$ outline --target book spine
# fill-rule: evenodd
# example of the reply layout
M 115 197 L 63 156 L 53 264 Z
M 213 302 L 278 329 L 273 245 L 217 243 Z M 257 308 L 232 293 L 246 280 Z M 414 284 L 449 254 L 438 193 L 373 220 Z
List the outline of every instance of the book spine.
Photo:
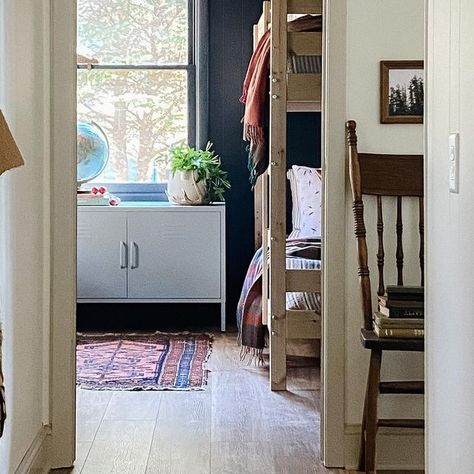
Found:
M 424 310 L 416 309 L 417 310 L 411 309 L 393 308 L 389 308 L 389 317 L 394 318 L 424 318 Z
M 401 329 L 382 329 L 375 325 L 375 332 L 379 337 L 384 338 L 382 337 L 391 338 L 424 338 L 424 329 L 409 329 L 405 328 Z
M 401 328 L 406 329 L 424 329 L 424 319 L 416 318 L 389 318 L 377 313 L 374 316 L 374 320 L 378 327 L 384 329 L 397 329 Z
M 109 206 L 109 204 L 108 200 L 106 201 L 100 201 L 96 202 L 90 201 L 78 201 L 77 204 L 79 206 Z
M 387 295 L 405 295 L 409 294 L 414 295 L 424 295 L 424 286 L 401 285 L 387 285 L 386 290 Z
M 424 300 L 424 295 L 422 294 L 414 294 L 406 293 L 402 294 L 396 293 L 387 293 L 387 300 L 390 301 L 416 301 L 423 302 Z

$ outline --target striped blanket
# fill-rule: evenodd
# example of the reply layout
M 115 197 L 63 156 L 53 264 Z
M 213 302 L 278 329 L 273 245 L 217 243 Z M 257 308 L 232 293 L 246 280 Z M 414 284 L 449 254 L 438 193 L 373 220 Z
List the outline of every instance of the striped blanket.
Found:
M 259 248 L 255 254 L 249 266 L 244 282 L 237 308 L 237 323 L 239 331 L 239 342 L 241 346 L 241 359 L 248 358 L 250 363 L 254 358 L 261 362 L 266 336 L 266 329 L 262 322 L 262 275 L 263 249 Z M 288 240 L 286 246 L 286 269 L 321 269 L 320 253 L 321 245 L 319 241 L 303 240 Z M 320 294 L 310 293 L 293 292 L 286 294 L 286 303 L 287 309 L 297 309 L 301 310 L 310 309 L 320 312 Z

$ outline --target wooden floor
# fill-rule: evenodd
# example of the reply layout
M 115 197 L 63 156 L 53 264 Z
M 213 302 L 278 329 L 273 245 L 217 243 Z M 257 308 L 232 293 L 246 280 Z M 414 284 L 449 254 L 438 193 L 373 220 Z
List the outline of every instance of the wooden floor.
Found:
M 289 369 L 289 392 L 271 392 L 268 387 L 268 373 L 266 369 L 246 365 L 240 362 L 234 334 L 222 335 L 216 332 L 213 350 L 208 366 L 211 371 L 206 391 L 184 392 L 119 392 L 78 390 L 77 417 L 77 461 L 74 470 L 61 470 L 75 474 L 134 473 L 140 474 L 261 473 L 301 474 L 318 473 L 342 473 L 347 471 L 325 469 L 319 461 L 320 394 L 319 368 L 294 366 Z

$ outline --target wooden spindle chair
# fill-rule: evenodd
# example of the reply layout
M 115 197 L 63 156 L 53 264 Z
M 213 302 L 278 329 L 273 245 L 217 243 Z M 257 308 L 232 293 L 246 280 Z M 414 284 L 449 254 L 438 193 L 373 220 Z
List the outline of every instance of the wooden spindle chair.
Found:
M 423 155 L 395 155 L 359 153 L 357 147 L 356 122 L 348 121 L 346 125 L 346 132 L 352 193 L 358 256 L 358 269 L 362 298 L 364 324 L 360 336 L 363 347 L 371 351 L 362 425 L 359 465 L 359 470 L 375 474 L 376 436 L 378 427 L 424 428 L 424 421 L 413 419 L 379 419 L 377 413 L 378 398 L 380 394 L 424 394 L 424 381 L 405 382 L 393 381 L 387 382 L 380 379 L 382 356 L 383 351 L 424 351 L 424 339 L 406 339 L 378 338 L 373 329 L 373 315 L 370 276 L 369 271 L 363 196 L 368 195 L 376 196 L 377 216 L 376 229 L 378 241 L 377 257 L 378 277 L 377 295 L 385 294 L 384 269 L 384 230 L 388 227 L 383 217 L 382 197 L 387 196 L 396 197 L 396 221 L 393 226 L 396 233 L 396 251 L 397 285 L 404 285 L 403 271 L 404 265 L 402 207 L 402 198 L 416 198 L 419 202 L 419 222 L 418 229 L 420 246 L 419 250 L 420 280 L 424 286 L 423 159 Z

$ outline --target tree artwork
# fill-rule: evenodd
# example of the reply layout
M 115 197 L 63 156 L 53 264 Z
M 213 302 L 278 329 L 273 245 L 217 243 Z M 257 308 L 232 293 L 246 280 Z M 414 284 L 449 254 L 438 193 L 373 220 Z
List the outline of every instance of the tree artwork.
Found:
M 107 135 L 110 145 L 110 159 L 105 171 L 95 180 L 102 182 L 161 182 L 166 180 L 169 147 L 187 141 L 188 129 L 188 13 L 188 0 L 78 0 L 78 60 L 94 64 L 94 68 L 79 68 L 77 77 L 78 121 L 96 122 Z
M 415 74 L 411 78 L 407 84 L 399 83 L 390 86 L 389 97 L 389 114 L 397 116 L 416 115 L 423 115 L 423 105 L 424 97 L 423 78 Z

